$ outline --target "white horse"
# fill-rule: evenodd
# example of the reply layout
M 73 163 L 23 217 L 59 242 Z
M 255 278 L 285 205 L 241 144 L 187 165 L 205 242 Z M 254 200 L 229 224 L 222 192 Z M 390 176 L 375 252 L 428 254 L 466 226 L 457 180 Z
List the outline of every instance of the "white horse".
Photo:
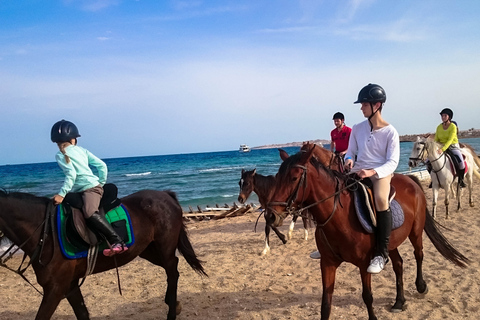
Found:
M 456 177 L 452 171 L 453 165 L 450 158 L 444 153 L 439 154 L 438 151 L 442 146 L 431 139 L 417 137 L 417 141 L 414 143 L 409 160 L 409 167 L 415 167 L 427 160 L 430 162 L 432 169 L 430 174 L 432 183 L 433 201 L 432 216 L 435 217 L 438 194 L 438 190 L 441 188 L 445 190 L 446 219 L 448 219 L 448 208 L 450 195 L 456 196 L 457 200 L 457 212 L 461 207 L 461 189 L 458 185 Z M 461 151 L 464 156 L 468 169 L 463 180 L 466 182 L 469 192 L 469 203 L 472 208 L 474 205 L 472 198 L 473 178 L 474 173 L 480 180 L 480 175 L 477 164 L 480 164 L 480 161 L 472 148 L 461 148 Z

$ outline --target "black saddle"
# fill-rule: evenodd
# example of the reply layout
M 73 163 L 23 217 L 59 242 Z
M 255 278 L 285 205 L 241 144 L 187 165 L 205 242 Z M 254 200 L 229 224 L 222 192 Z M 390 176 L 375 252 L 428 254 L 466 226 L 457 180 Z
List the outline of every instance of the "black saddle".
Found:
M 116 185 L 111 183 L 103 185 L 104 193 L 100 203 L 99 210 L 102 209 L 107 212 L 116 207 L 120 205 L 121 201 L 118 198 L 118 189 Z M 65 196 L 64 201 L 68 204 L 73 207 L 81 210 L 83 207 L 83 202 L 82 193 L 69 193 Z
M 86 222 L 82 213 L 83 203 L 82 193 L 68 193 L 65 197 L 63 203 L 66 214 L 66 225 L 69 242 L 78 248 L 88 248 L 88 245 L 95 245 L 99 240 L 98 235 L 87 227 Z M 112 183 L 103 185 L 104 192 L 99 207 L 99 213 L 104 214 L 121 204 L 121 202 L 118 198 L 118 188 Z

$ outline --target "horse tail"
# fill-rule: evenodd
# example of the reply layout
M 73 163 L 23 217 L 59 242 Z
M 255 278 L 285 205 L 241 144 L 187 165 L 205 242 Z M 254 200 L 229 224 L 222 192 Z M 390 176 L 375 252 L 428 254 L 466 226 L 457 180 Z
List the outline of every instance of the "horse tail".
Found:
M 437 250 L 442 256 L 456 265 L 463 268 L 466 268 L 468 263 L 469 263 L 469 259 L 462 254 L 456 249 L 453 246 L 445 237 L 441 232 L 439 226 L 443 227 L 431 216 L 428 209 L 426 209 L 426 219 L 424 229 L 428 237 L 431 241 Z
M 196 254 L 189 240 L 185 223 L 182 220 L 182 227 L 180 231 L 179 240 L 177 246 L 178 250 L 183 256 L 187 262 L 197 273 L 201 275 L 208 276 L 204 269 L 202 265 L 203 262 L 198 259 Z
M 471 154 L 475 163 L 479 168 L 480 166 L 480 159 L 478 155 L 476 153 L 474 149 L 471 145 L 463 143 L 462 142 L 462 146 L 464 146 Z
M 177 244 L 177 248 L 183 256 L 187 262 L 195 271 L 201 275 L 208 276 L 204 269 L 202 265 L 203 262 L 198 259 L 196 254 L 189 239 L 186 226 L 182 216 L 182 225 L 180 230 L 179 239 Z M 180 203 L 179 202 L 176 193 L 170 190 L 164 191 L 175 201 L 178 207 L 180 212 L 182 212 Z
M 441 232 L 439 227 L 446 228 L 439 224 L 431 215 L 428 209 L 429 208 L 425 208 L 426 219 L 424 229 L 428 237 L 435 247 L 440 253 L 443 256 L 448 260 L 452 262 L 459 267 L 466 268 L 468 263 L 469 263 L 469 259 L 467 258 L 456 249 L 452 245 Z M 410 175 L 406 175 L 409 177 L 423 190 L 420 180 L 416 176 Z

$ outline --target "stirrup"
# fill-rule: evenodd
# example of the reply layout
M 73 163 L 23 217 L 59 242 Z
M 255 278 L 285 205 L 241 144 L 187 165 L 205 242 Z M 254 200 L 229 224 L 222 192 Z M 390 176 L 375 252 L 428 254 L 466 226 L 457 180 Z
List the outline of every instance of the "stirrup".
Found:
M 105 249 L 103 252 L 104 255 L 109 257 L 118 254 L 120 254 L 128 250 L 128 249 L 124 244 L 120 243 L 117 243 L 113 245 L 111 246 L 113 247 Z

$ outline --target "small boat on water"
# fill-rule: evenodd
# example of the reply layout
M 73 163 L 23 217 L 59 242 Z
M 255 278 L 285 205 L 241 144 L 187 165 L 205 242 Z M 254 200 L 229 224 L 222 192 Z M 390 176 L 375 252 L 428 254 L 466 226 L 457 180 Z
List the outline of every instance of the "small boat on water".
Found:
M 251 150 L 249 146 L 245 144 L 241 144 L 239 148 L 239 152 L 242 153 L 250 152 Z

